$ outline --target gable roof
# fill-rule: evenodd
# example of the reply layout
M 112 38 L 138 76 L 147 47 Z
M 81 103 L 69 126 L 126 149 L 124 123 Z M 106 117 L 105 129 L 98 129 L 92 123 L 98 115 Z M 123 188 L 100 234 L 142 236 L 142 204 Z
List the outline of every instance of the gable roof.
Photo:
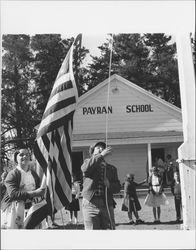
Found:
M 86 93 L 79 97 L 76 110 L 74 117 L 74 122 L 73 139 L 75 145 L 87 145 L 92 141 L 106 137 L 106 126 L 107 128 L 107 138 L 114 144 L 132 144 L 154 142 L 152 143 L 167 142 L 183 142 L 182 119 L 181 110 L 177 107 L 156 96 L 133 83 L 118 75 L 116 73 L 110 77 L 110 84 L 108 78 Z M 141 106 L 146 106 L 151 108 L 144 111 L 138 111 Z M 134 107 L 134 110 L 130 111 L 129 107 Z M 139 109 L 136 111 L 136 107 Z M 109 101 L 106 100 L 108 97 Z
M 181 113 L 181 109 L 157 96 L 146 90 L 120 76 L 116 74 L 113 74 L 110 78 L 110 83 L 111 85 L 114 80 L 117 80 L 123 84 L 124 84 L 129 87 L 134 89 L 142 94 L 155 100 L 175 111 L 179 113 Z M 105 86 L 109 84 L 109 77 L 102 82 L 87 92 L 78 98 L 78 105 L 79 107 L 81 103 L 99 90 Z

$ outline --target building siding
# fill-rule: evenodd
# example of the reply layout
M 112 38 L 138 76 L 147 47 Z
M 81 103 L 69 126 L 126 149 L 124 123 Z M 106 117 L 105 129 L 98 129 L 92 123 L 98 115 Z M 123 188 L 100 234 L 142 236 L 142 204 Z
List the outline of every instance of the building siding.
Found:
M 177 158 L 177 149 L 183 139 L 182 132 L 182 119 L 180 109 L 154 96 L 148 92 L 142 89 L 130 82 L 118 76 L 112 76 L 109 91 L 109 100 L 108 105 L 111 111 L 106 115 L 107 108 L 108 86 L 108 82 L 105 81 L 91 90 L 80 98 L 78 104 L 74 117 L 73 143 L 75 150 L 83 152 L 83 158 L 89 158 L 88 147 L 98 140 L 105 140 L 107 131 L 108 142 L 112 147 L 112 154 L 107 156 L 106 160 L 117 168 L 120 181 L 123 185 L 127 173 L 131 173 L 135 174 L 135 181 L 138 182 L 145 180 L 147 173 L 147 144 L 151 142 L 151 148 L 164 148 L 165 157 L 169 153 L 175 158 Z M 149 105 L 151 112 L 128 112 L 127 105 Z M 133 111 L 138 108 L 134 106 Z M 106 125 L 108 126 L 106 130 Z
M 124 181 L 127 173 L 134 173 L 135 175 L 135 180 L 139 182 L 145 179 L 146 177 L 146 173 L 147 153 L 147 145 L 126 145 L 128 146 L 124 146 L 112 147 L 112 154 L 106 158 L 106 161 L 116 167 L 118 171 L 118 176 L 121 183 L 121 185 Z
M 74 119 L 74 134 L 81 134 L 103 132 L 106 130 L 106 120 L 107 118 L 108 131 L 112 132 L 116 132 L 120 129 L 121 132 L 134 131 L 182 131 L 181 115 L 177 113 L 155 100 L 145 95 L 130 87 L 119 82 L 116 85 L 115 81 L 110 87 L 109 103 L 108 107 L 112 107 L 112 113 L 104 114 L 83 114 L 83 108 L 93 108 L 98 107 L 102 108 L 107 106 L 107 92 L 108 88 L 107 85 L 100 89 L 95 93 L 78 106 Z M 127 113 L 126 110 L 127 105 L 151 105 L 151 109 L 154 112 L 143 112 Z M 119 92 L 114 94 L 112 91 L 117 85 Z

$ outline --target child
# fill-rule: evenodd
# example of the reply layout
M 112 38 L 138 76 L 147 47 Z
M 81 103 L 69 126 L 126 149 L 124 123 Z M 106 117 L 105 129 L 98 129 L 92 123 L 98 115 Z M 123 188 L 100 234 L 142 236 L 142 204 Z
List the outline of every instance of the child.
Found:
M 166 172 L 165 170 L 166 176 L 166 182 L 167 186 L 171 186 L 172 182 L 173 182 L 174 168 L 174 162 L 170 154 L 168 154 L 166 158 L 167 158 L 166 161 Z
M 180 179 L 179 172 L 177 171 L 175 172 L 174 173 L 174 179 L 171 185 L 171 191 L 174 196 L 175 207 L 176 211 L 176 222 L 178 222 L 179 223 L 181 219 L 182 201 L 181 203 L 181 190 Z
M 70 215 L 69 224 L 72 224 L 73 212 L 74 214 L 74 224 L 77 224 L 78 223 L 77 216 L 77 212 L 80 210 L 79 203 L 80 187 L 79 182 L 73 180 L 73 177 L 72 180 L 72 201 L 69 205 L 68 210 L 70 211 Z
M 139 218 L 138 211 L 141 210 L 141 206 L 137 196 L 136 190 L 136 186 L 137 186 L 141 185 L 147 181 L 145 179 L 143 182 L 139 183 L 134 182 L 134 174 L 127 174 L 124 189 L 124 198 L 121 210 L 124 211 L 128 211 L 129 224 L 140 224 L 145 222 L 143 221 Z M 132 211 L 136 219 L 136 222 L 133 221 L 132 216 Z
M 163 177 L 160 173 L 157 167 L 153 166 L 151 170 L 152 173 L 149 178 L 149 189 L 148 194 L 144 202 L 144 204 L 148 206 L 153 207 L 154 222 L 155 224 L 159 224 L 160 223 L 160 219 L 161 211 L 160 205 L 165 205 L 169 204 L 167 199 L 164 193 L 163 192 Z

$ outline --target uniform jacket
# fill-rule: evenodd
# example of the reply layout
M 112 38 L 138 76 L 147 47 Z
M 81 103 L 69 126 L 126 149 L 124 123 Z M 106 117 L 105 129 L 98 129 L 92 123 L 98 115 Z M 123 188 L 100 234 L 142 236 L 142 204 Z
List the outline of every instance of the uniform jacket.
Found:
M 91 200 L 96 190 L 98 185 L 98 181 L 100 174 L 100 166 L 101 164 L 105 164 L 106 172 L 106 176 L 108 179 L 110 184 L 108 190 L 107 188 L 108 194 L 107 192 L 108 199 L 108 203 L 109 205 L 113 205 L 113 194 L 116 193 L 120 192 L 120 182 L 118 179 L 117 171 L 116 167 L 113 166 L 105 162 L 104 158 L 99 154 L 95 155 L 92 155 L 92 157 L 88 159 L 85 160 L 81 168 L 81 169 L 83 173 L 84 180 L 83 181 L 83 188 L 82 192 L 83 198 L 87 199 L 89 201 Z
M 30 197 L 27 191 L 20 190 L 21 172 L 16 168 L 9 172 L 5 180 L 6 192 L 3 198 L 1 206 L 1 209 L 4 210 L 7 208 L 12 201 L 18 201 L 20 200 L 25 201 L 31 198 Z M 36 173 L 35 171 L 31 170 L 31 172 L 35 180 L 36 189 L 37 188 L 38 188 L 40 184 L 40 179 Z

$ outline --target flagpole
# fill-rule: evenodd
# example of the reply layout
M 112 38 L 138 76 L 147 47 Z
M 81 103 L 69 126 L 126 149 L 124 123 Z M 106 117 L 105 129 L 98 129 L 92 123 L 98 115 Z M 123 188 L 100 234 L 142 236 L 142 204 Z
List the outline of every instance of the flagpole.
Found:
M 111 70 L 112 56 L 113 40 L 113 33 L 112 35 L 112 41 L 110 45 L 110 54 L 109 71 L 108 85 L 107 96 L 107 104 L 106 106 L 108 110 L 109 103 L 110 85 L 110 80 Z M 108 212 L 111 228 L 112 229 L 114 230 L 112 218 L 111 220 L 111 214 L 109 209 L 108 200 L 107 189 L 107 185 L 105 188 L 106 205 L 106 207 Z M 106 139 L 105 137 L 106 141 L 106 148 L 108 144 L 108 113 L 107 111 L 106 118 Z M 105 173 L 105 179 L 106 177 L 106 170 L 105 168 L 104 175 Z
M 108 84 L 107 97 L 107 101 L 106 108 L 108 109 L 109 104 L 110 92 L 110 80 L 111 72 L 112 56 L 113 40 L 113 33 L 112 35 L 112 40 L 110 46 L 110 54 L 109 69 L 109 73 Z M 108 111 L 106 114 L 106 139 L 105 137 L 106 141 L 106 147 L 108 143 Z

